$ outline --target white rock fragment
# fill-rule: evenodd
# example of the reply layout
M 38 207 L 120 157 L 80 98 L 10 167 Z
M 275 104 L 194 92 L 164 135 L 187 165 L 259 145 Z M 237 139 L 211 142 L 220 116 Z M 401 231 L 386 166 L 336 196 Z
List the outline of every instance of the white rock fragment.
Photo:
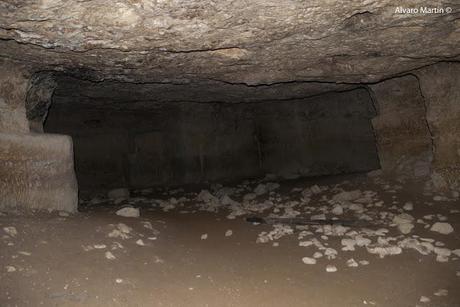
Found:
M 412 211 L 413 209 L 413 203 L 409 202 L 406 202 L 404 206 L 403 207 L 404 210 L 408 211 Z
M 326 272 L 335 272 L 337 271 L 337 267 L 333 265 L 327 265 L 326 268 Z
M 406 234 L 410 233 L 414 227 L 415 226 L 411 223 L 414 221 L 414 218 L 410 215 L 406 213 L 402 213 L 402 214 L 397 215 L 393 218 L 393 222 L 398 228 L 401 233 Z
M 301 241 L 297 244 L 299 244 L 299 246 L 306 247 L 310 246 L 314 243 L 313 242 L 308 240 L 306 241 Z
M 59 211 L 58 214 L 60 217 L 68 217 L 71 215 L 67 212 L 63 211 Z
M 121 209 L 120 208 L 117 212 L 116 210 L 116 215 L 126 217 L 132 217 L 136 218 L 140 216 L 140 212 L 138 208 L 129 207 L 125 207 Z
M 202 234 L 201 236 L 201 240 L 206 240 L 208 238 L 208 234 Z
M 8 227 L 3 227 L 4 232 L 8 234 L 8 235 L 12 237 L 16 237 L 16 236 L 18 233 L 15 227 L 11 226 L 6 226 Z
M 375 244 L 375 245 L 366 247 L 367 251 L 372 254 L 378 254 L 380 258 L 386 257 L 384 256 L 402 254 L 402 249 L 398 246 L 392 245 Z
M 316 264 L 317 260 L 316 262 L 316 259 L 308 257 L 303 257 L 302 259 L 303 263 L 313 265 L 311 264 Z
M 352 258 L 348 260 L 347 261 L 346 263 L 348 267 L 358 267 L 358 263 Z
M 441 289 L 437 290 L 434 294 L 436 296 L 447 296 L 448 294 L 448 290 L 446 289 Z
M 123 279 L 119 278 L 118 277 L 115 281 L 116 283 L 121 284 L 123 281 Z
M 436 232 L 447 235 L 448 234 L 452 233 L 454 230 L 452 226 L 448 223 L 444 222 L 436 222 L 431 226 L 430 230 Z
M 108 237 L 115 238 L 127 239 L 131 237 L 130 235 L 129 235 L 132 230 L 132 228 L 122 223 L 120 223 L 115 226 L 116 228 L 111 231 L 108 235 Z
M 113 260 L 117 258 L 109 251 L 106 251 L 105 254 L 105 258 L 110 259 L 108 260 Z
M 360 190 L 356 190 L 352 191 L 345 191 L 337 194 L 333 196 L 333 200 L 336 201 L 351 201 L 362 197 L 362 194 Z
M 202 201 L 206 203 L 213 202 L 217 203 L 218 202 L 218 198 L 210 193 L 208 190 L 203 190 L 198 194 L 197 198 Z
M 342 206 L 340 204 L 336 204 L 331 211 L 332 214 L 337 215 L 342 215 L 344 211 Z
M 109 199 L 116 200 L 120 200 L 127 199 L 130 197 L 130 193 L 128 189 L 126 188 L 117 188 L 119 189 L 114 189 L 109 191 L 107 195 Z
M 16 268 L 14 266 L 8 265 L 5 267 L 7 272 L 9 273 L 17 271 L 16 270 Z
M 141 246 L 145 246 L 145 244 L 142 239 L 138 239 L 136 242 L 137 245 Z
M 314 256 L 312 257 L 317 259 L 323 257 L 323 254 L 320 252 L 316 252 L 312 255 Z
M 225 236 L 228 237 L 232 236 L 233 233 L 232 230 L 228 229 L 230 230 L 228 230 L 225 232 Z
M 93 249 L 105 249 L 106 247 L 106 245 L 104 244 L 96 244 L 92 246 L 95 248 Z
M 425 296 L 421 296 L 419 300 L 421 303 L 426 303 L 430 302 L 430 299 L 429 298 Z

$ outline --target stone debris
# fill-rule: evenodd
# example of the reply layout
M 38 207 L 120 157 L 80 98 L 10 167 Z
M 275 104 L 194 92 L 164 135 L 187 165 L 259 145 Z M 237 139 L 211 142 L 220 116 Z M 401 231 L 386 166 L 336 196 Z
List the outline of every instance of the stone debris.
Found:
M 307 257 L 303 257 L 302 259 L 303 263 L 308 264 L 316 264 L 317 260 L 314 258 Z
M 15 227 L 13 226 L 6 226 L 8 227 L 3 227 L 4 232 L 8 234 L 11 237 L 16 237 L 18 233 Z
M 351 201 L 358 199 L 362 197 L 362 194 L 360 190 L 354 190 L 352 191 L 344 191 L 333 196 L 333 200 L 338 202 L 342 202 Z
M 105 249 L 107 246 L 104 244 L 96 244 L 92 246 L 95 248 L 93 249 Z
M 140 210 L 137 208 L 129 207 L 125 207 L 116 211 L 116 215 L 126 217 L 132 217 L 136 218 L 140 216 Z
M 402 249 L 400 247 L 392 245 L 380 244 L 376 244 L 378 245 L 368 246 L 366 247 L 368 252 L 372 254 L 378 254 L 380 258 L 384 258 L 385 256 L 392 255 L 397 255 L 402 253 Z
M 8 264 L 5 268 L 8 273 L 15 272 L 17 269 L 13 266 L 9 265 Z
M 446 289 L 441 289 L 437 290 L 434 294 L 436 296 L 447 296 L 448 294 L 448 290 Z
M 404 210 L 408 211 L 412 211 L 413 209 L 413 203 L 409 202 L 406 202 L 404 206 L 403 207 Z
M 402 213 L 402 214 L 397 215 L 393 218 L 393 222 L 398 228 L 401 233 L 406 234 L 410 233 L 414 227 L 415 226 L 411 223 L 414 221 L 414 217 L 406 213 Z
M 106 251 L 105 254 L 105 258 L 110 259 L 108 260 L 113 260 L 117 258 L 109 251 Z
M 427 303 L 431 301 L 430 298 L 429 298 L 425 296 L 421 296 L 419 300 L 421 303 Z
M 344 213 L 344 209 L 343 208 L 340 204 L 336 204 L 331 211 L 332 214 L 337 215 L 342 215 Z
M 320 258 L 331 260 L 339 258 L 339 254 L 362 250 L 382 258 L 398 255 L 407 250 L 413 250 L 422 255 L 434 255 L 437 262 L 445 262 L 458 259 L 460 250 L 451 250 L 442 242 L 429 238 L 423 238 L 414 234 L 416 226 L 449 235 L 454 229 L 447 221 L 447 216 L 436 213 L 413 217 L 414 201 L 399 202 L 396 194 L 392 195 L 390 201 L 381 201 L 377 192 L 369 190 L 348 190 L 344 188 L 348 181 L 332 186 L 322 186 L 296 187 L 291 189 L 291 194 L 281 194 L 276 191 L 281 187 L 276 181 L 246 181 L 234 187 L 227 187 L 220 184 L 214 184 L 198 193 L 185 193 L 182 189 L 164 191 L 165 198 L 152 200 L 137 198 L 130 198 L 127 204 L 134 205 L 133 200 L 150 203 L 167 211 L 176 208 L 185 213 L 198 211 L 215 212 L 226 210 L 228 219 L 234 219 L 242 215 L 259 216 L 266 221 L 270 221 L 270 229 L 265 228 L 257 236 L 256 243 L 269 243 L 274 247 L 280 246 L 279 239 L 296 233 L 299 247 L 308 249 L 312 256 L 301 258 L 305 264 L 314 264 Z M 131 228 L 121 223 L 111 230 L 109 237 L 127 239 L 133 236 Z M 370 179 L 381 185 L 385 193 L 396 193 L 404 187 L 398 184 L 388 184 L 379 175 Z M 346 267 L 356 267 L 368 265 L 369 260 L 356 260 L 348 256 L 346 262 Z M 304 220 L 322 223 L 337 220 L 337 223 L 318 225 L 303 225 L 288 221 Z M 141 222 L 144 228 L 151 230 L 155 236 L 145 237 L 153 241 L 159 232 L 155 230 L 150 222 Z M 362 226 L 341 223 L 342 218 L 345 221 L 363 221 Z M 188 207 L 187 201 L 198 201 L 196 206 Z M 229 228 L 225 233 L 225 237 L 229 237 L 234 233 Z M 201 234 L 201 240 L 206 240 L 209 234 Z M 137 237 L 136 243 L 143 241 Z M 135 209 L 126 206 L 125 210 Z M 390 237 L 389 232 L 395 235 Z
M 327 265 L 326 268 L 326 272 L 337 272 L 337 267 L 333 265 Z
M 120 223 L 115 226 L 115 227 L 108 235 L 108 237 L 115 238 L 127 239 L 131 238 L 131 235 L 130 234 L 132 230 L 132 228 L 122 223 Z
M 265 232 L 265 231 L 260 233 L 256 241 L 258 243 L 266 243 L 273 240 L 277 240 L 284 236 L 288 235 L 293 234 L 293 230 L 291 226 L 280 224 L 277 224 L 273 225 L 274 229 L 273 230 L 269 232 Z
M 452 233 L 454 230 L 452 226 L 448 223 L 442 222 L 436 222 L 431 226 L 430 230 L 436 232 L 446 235 Z
M 138 239 L 136 242 L 137 245 L 141 246 L 145 246 L 145 244 L 142 239 Z
M 129 198 L 130 197 L 130 193 L 128 189 L 126 188 L 118 188 L 116 189 L 110 190 L 107 194 L 108 198 L 112 200 L 124 200 Z
M 348 260 L 347 261 L 346 263 L 348 267 L 358 267 L 358 262 L 357 262 L 352 258 Z

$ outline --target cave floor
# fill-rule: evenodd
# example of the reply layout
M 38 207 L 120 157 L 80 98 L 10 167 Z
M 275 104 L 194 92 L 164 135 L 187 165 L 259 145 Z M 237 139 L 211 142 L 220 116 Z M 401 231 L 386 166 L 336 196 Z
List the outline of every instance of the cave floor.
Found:
M 323 226 L 297 227 L 283 224 L 267 235 L 275 226 L 266 224 L 254 225 L 244 220 L 249 215 L 228 214 L 237 209 L 218 209 L 206 192 L 199 195 L 209 202 L 195 200 L 197 193 L 178 190 L 166 191 L 146 190 L 133 193 L 130 199 L 115 203 L 94 197 L 83 199 L 78 214 L 39 213 L 26 216 L 7 214 L 0 215 L 0 306 L 318 306 L 460 306 L 460 256 L 449 252 L 460 248 L 460 232 L 441 234 L 428 229 L 436 222 L 448 222 L 456 230 L 460 229 L 459 198 L 425 192 L 420 184 L 394 182 L 364 175 L 354 175 L 283 182 L 271 192 L 265 191 L 244 208 L 259 216 L 269 215 L 304 217 L 324 213 L 330 218 L 333 196 L 343 191 L 360 190 L 361 198 L 337 202 L 344 208 L 343 218 L 367 216 L 365 222 L 373 225 L 346 228 Z M 445 249 L 425 255 L 407 246 L 384 258 L 367 250 L 380 246 L 394 247 L 378 251 L 391 251 L 407 238 L 417 239 Z M 405 236 L 387 221 L 404 212 L 413 215 L 415 228 Z M 368 239 L 373 242 L 366 246 L 355 246 L 355 251 L 343 251 L 343 238 Z M 114 212 L 127 203 L 140 208 L 140 217 L 123 217 Z M 257 182 L 239 186 L 241 190 L 231 197 L 238 201 L 256 187 Z M 317 252 L 316 264 L 304 264 L 303 257 L 312 257 Z M 413 205 L 413 211 L 401 209 L 409 200 Z M 334 265 L 337 272 L 326 272 L 327 265 Z M 349 267 L 351 257 L 358 265 Z M 430 301 L 419 302 L 423 295 Z M 269 198 L 273 203 L 260 204 Z M 303 191 L 315 184 L 320 186 Z M 383 227 L 389 232 L 378 232 Z M 382 244 L 376 246 L 379 236 Z M 214 196 L 216 190 L 209 189 Z

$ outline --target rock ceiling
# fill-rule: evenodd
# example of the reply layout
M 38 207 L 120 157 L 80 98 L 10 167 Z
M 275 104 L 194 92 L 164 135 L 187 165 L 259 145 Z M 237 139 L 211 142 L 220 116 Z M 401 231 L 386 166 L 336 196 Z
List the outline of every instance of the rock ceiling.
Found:
M 398 6 L 420 7 L 420 1 L 368 0 L 315 0 L 311 1 L 289 0 L 236 0 L 232 1 L 188 0 L 0 0 L 0 56 L 24 63 L 33 70 L 57 70 L 85 79 L 100 81 L 106 79 L 139 83 L 179 84 L 196 83 L 252 86 L 289 83 L 316 82 L 308 87 L 330 89 L 329 83 L 358 83 L 375 82 L 420 67 L 441 61 L 460 61 L 460 4 L 458 0 L 438 1 L 438 8 L 450 8 L 452 12 L 407 14 L 396 12 Z

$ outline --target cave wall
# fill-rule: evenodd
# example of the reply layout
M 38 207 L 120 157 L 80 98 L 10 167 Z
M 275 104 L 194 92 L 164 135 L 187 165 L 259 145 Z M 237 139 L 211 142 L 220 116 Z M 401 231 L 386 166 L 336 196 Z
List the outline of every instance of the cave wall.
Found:
M 458 187 L 460 175 L 460 63 L 456 62 L 444 62 L 418 70 L 414 73 L 419 79 L 421 91 L 426 105 L 426 118 L 433 137 L 433 170 L 432 175 L 438 178 L 434 181 L 441 187 L 447 185 Z
M 175 184 L 238 179 L 259 176 L 272 173 L 286 177 L 301 175 L 308 176 L 372 170 L 379 167 L 374 137 L 370 121 L 375 114 L 368 92 L 364 88 L 346 92 L 325 94 L 314 98 L 284 102 L 242 103 L 152 103 L 148 110 L 131 111 L 100 108 L 94 106 L 78 107 L 77 101 L 73 104 L 61 104 L 58 97 L 54 101 L 45 126 L 46 131 L 72 135 L 74 140 L 77 174 L 81 187 L 147 186 L 159 184 Z
M 382 170 L 388 173 L 396 175 L 400 177 L 418 178 L 430 175 L 430 171 L 432 156 L 432 142 L 430 133 L 425 114 L 426 110 L 418 79 L 413 75 L 407 75 L 399 78 L 394 78 L 369 86 L 370 91 L 378 114 L 372 121 L 376 136 L 379 155 Z
M 29 129 L 29 121 L 27 120 L 26 99 L 30 76 L 28 72 L 20 66 L 5 62 L 0 62 L 0 210 L 26 211 L 36 209 L 76 211 L 78 202 L 78 198 L 76 178 L 74 173 L 72 143 L 70 137 L 61 135 L 41 134 L 31 133 Z

